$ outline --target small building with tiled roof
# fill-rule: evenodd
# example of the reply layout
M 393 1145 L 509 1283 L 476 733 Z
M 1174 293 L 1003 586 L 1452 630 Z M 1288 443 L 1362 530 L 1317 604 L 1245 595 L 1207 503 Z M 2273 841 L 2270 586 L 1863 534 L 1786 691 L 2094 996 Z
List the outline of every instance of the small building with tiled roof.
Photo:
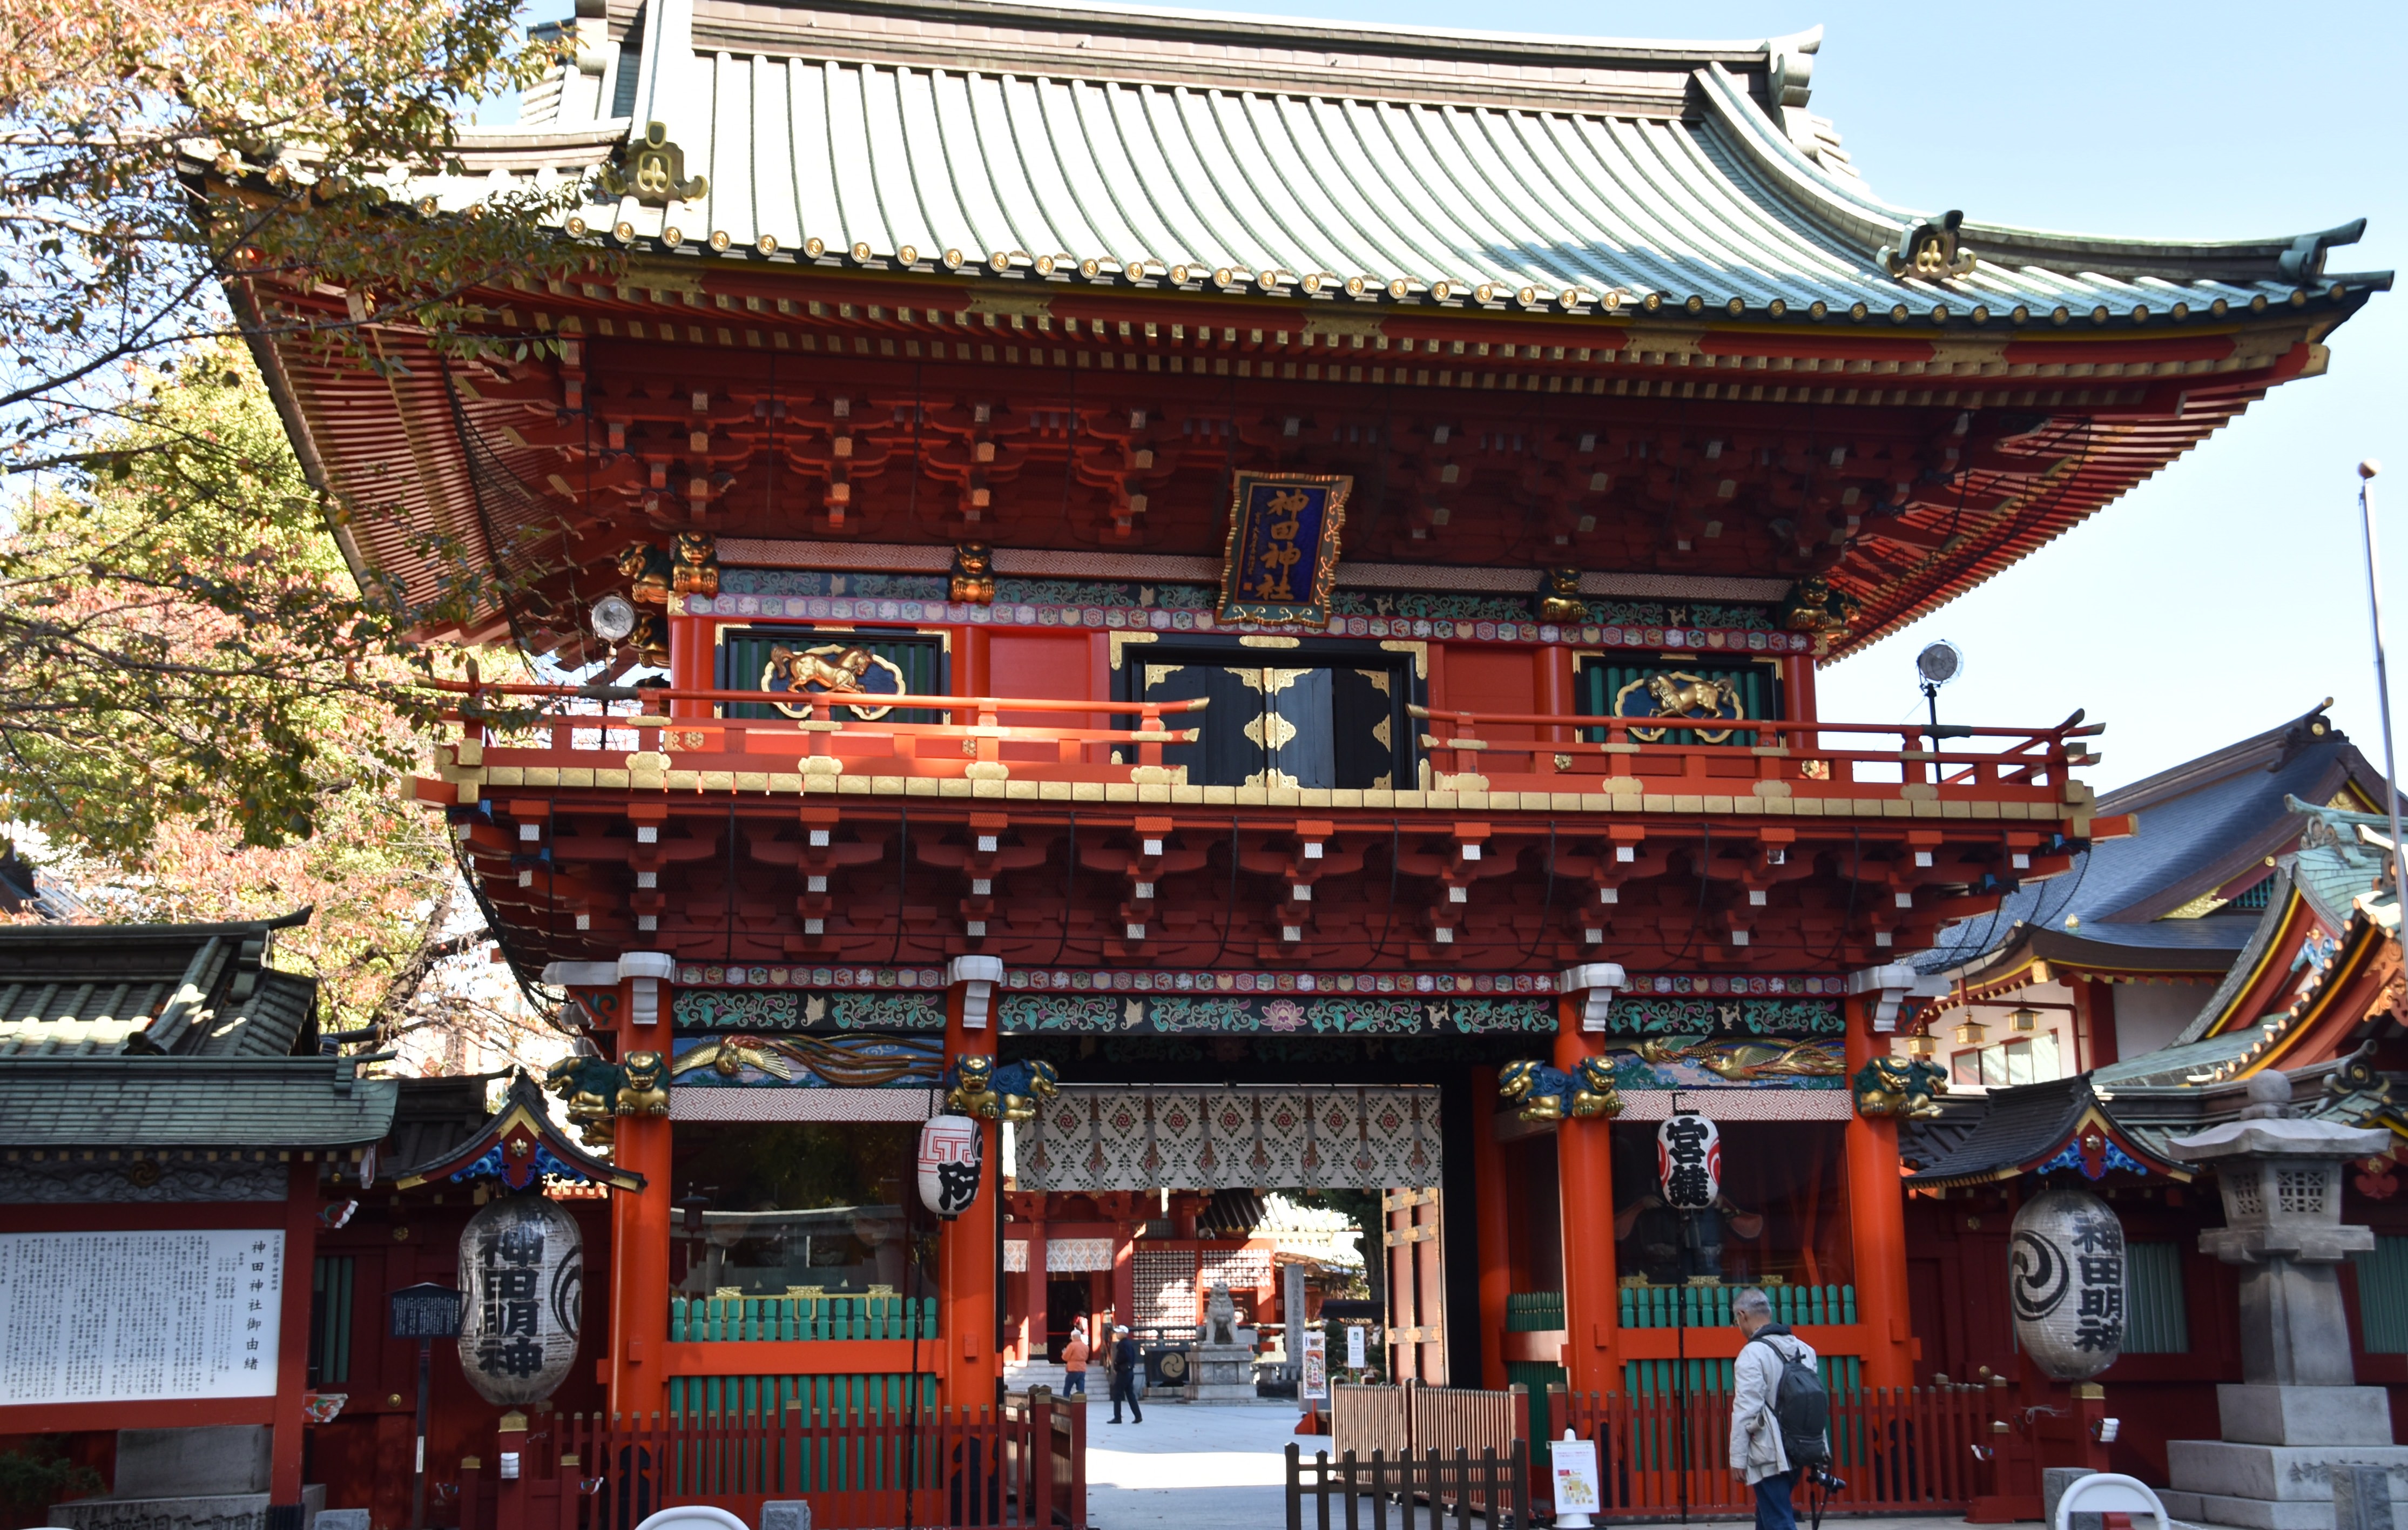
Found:
M 2054 1182 L 2088 1187 L 2112 1202 L 2127 1236 L 2127 1337 L 2122 1356 L 2102 1377 L 2126 1422 L 2119 1468 L 2163 1481 L 2166 1440 L 2216 1436 L 2212 1386 L 2239 1377 L 2234 1272 L 2200 1250 L 2199 1233 L 2221 1223 L 2214 1183 L 2178 1144 L 2204 1128 L 2240 1118 L 2252 1076 L 2274 1069 L 2289 1075 L 2296 1114 L 2392 1132 L 2394 1150 L 2350 1165 L 2343 1175 L 2344 1220 L 2375 1229 L 2373 1254 L 2351 1261 L 2342 1278 L 2358 1381 L 2408 1390 L 2408 1199 L 2400 1195 L 2401 1139 L 2408 1138 L 2408 1050 L 2398 899 L 2392 886 L 2388 817 L 2284 794 L 2280 818 L 2235 810 L 2219 821 L 2253 835 L 2224 853 L 2189 856 L 2191 886 L 2232 871 L 2242 852 L 2286 845 L 2258 884 L 2269 891 L 2226 975 L 2205 994 L 2185 993 L 2193 1013 L 2169 1044 L 2063 1077 L 1987 1089 L 1953 1089 L 1899 1131 L 1918 1335 L 1925 1337 L 1928 1373 L 1961 1377 L 1985 1364 L 2004 1371 L 2013 1349 L 1997 1279 L 2008 1266 L 2003 1239 L 2016 1207 Z M 2359 778 L 2330 775 L 2353 761 L 2315 757 L 2323 739 L 2311 732 L 2303 751 L 2271 761 L 2272 775 L 2306 779 L 2322 799 L 2355 799 Z M 2169 878 L 2155 894 L 2161 903 L 2186 884 Z
M 247 1488 L 270 1523 L 302 1523 L 305 1400 L 325 1271 L 313 1253 L 320 1230 L 346 1221 L 394 1118 L 398 1086 L 321 1044 L 316 980 L 271 965 L 275 934 L 308 920 L 305 910 L 278 920 L 189 925 L 29 925 L 0 927 L 0 1323 L 15 1346 L 76 1344 L 0 1376 L 0 1435 L 36 1432 L 86 1440 L 110 1432 L 208 1424 L 260 1433 L 263 1476 Z M 36 1315 L 64 1294 L 110 1313 L 106 1335 L 76 1335 Z M 181 1499 L 121 1507 L 173 1518 Z
M 2277 727 L 2108 794 L 2096 804 L 2099 816 L 2129 820 L 2131 835 L 2095 840 L 2053 878 L 2021 886 L 1993 914 L 1965 922 L 1916 965 L 1945 989 L 1922 1014 L 1932 1050 L 1960 1086 L 2030 1084 L 2144 1054 L 2175 1043 L 2259 935 L 2270 908 L 2283 908 L 2292 887 L 2289 862 L 2308 824 L 2291 807 L 2296 801 L 2370 809 L 2382 802 L 2383 777 L 2319 708 Z

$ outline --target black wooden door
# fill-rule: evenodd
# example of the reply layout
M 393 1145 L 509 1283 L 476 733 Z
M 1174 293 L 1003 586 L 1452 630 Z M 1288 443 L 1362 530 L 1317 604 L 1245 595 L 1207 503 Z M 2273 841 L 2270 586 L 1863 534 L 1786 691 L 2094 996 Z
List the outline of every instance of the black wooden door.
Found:
M 1208 699 L 1203 716 L 1177 720 L 1181 725 L 1203 728 L 1199 742 L 1164 748 L 1165 765 L 1187 766 L 1189 784 L 1356 789 L 1390 788 L 1398 783 L 1398 739 L 1404 735 L 1402 684 L 1397 670 L 1327 664 L 1270 665 L 1220 662 L 1216 654 L 1201 662 L 1151 661 L 1142 667 L 1140 695 L 1148 700 Z

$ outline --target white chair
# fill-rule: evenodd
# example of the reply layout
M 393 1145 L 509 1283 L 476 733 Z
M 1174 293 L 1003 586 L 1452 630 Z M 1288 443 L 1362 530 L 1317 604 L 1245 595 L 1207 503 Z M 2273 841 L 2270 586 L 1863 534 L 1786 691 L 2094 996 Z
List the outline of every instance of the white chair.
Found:
M 653 1513 L 641 1522 L 636 1530 L 752 1530 L 742 1519 L 729 1511 L 713 1507 L 698 1505 L 672 1506 Z
M 2156 1493 L 2132 1476 L 2112 1473 L 2095 1473 L 2074 1480 L 2060 1495 L 2053 1530 L 2070 1530 L 2074 1513 L 2147 1513 L 2155 1517 L 2158 1530 L 2172 1530 L 2172 1523 Z

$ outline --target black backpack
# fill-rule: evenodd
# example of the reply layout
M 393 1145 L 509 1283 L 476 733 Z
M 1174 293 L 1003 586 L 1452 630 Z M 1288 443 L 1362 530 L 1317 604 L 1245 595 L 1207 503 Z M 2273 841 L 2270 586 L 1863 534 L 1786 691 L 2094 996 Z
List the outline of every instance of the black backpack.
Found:
M 1803 1470 L 1825 1463 L 1828 1458 L 1828 1432 L 1829 1412 L 1829 1396 L 1815 1366 L 1799 1355 L 1789 1354 L 1770 1344 L 1771 1335 L 1760 1333 L 1749 1342 L 1767 1342 L 1781 1366 L 1774 1384 L 1771 1413 L 1782 1437 L 1784 1451 L 1793 1469 Z

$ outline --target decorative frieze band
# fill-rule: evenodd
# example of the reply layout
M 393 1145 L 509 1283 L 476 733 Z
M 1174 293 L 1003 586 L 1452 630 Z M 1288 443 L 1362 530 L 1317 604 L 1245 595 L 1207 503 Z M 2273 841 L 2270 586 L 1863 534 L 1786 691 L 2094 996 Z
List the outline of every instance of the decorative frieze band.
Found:
M 1300 636 L 1511 643 L 1571 644 L 1651 651 L 1806 653 L 1813 650 L 1814 636 L 1804 633 L 1722 628 L 1552 623 L 1527 619 L 1505 621 L 1363 615 L 1333 616 L 1327 626 L 1218 622 L 1207 609 L 1023 604 L 973 605 L 935 600 L 724 594 L 672 596 L 687 615 L 726 619 L 868 622 L 1168 633 L 1293 634 Z

